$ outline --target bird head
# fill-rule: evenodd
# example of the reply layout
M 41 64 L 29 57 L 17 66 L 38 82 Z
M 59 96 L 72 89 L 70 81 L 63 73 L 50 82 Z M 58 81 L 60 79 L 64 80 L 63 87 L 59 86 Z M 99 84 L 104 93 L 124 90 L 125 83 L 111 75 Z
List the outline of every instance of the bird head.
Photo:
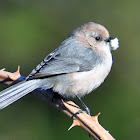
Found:
M 116 50 L 119 46 L 119 42 L 117 38 L 113 39 L 115 38 L 110 37 L 108 30 L 103 26 L 99 24 L 93 22 L 89 22 L 89 23 L 82 25 L 75 29 L 72 33 L 72 35 L 76 37 L 77 42 L 78 41 L 84 46 L 88 48 L 90 48 L 99 53 L 104 52 L 104 53 L 109 51 L 112 50 Z

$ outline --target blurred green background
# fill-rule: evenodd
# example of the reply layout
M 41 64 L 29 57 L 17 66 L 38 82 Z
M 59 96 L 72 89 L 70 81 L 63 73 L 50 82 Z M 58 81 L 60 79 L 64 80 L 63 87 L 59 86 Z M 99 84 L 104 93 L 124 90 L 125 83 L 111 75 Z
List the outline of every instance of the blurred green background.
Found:
M 136 0 L 131 1 L 125 0 L 118 0 L 116 1 L 110 0 L 55 0 L 55 1 L 49 0 L 0 0 L 0 68 L 6 68 L 6 70 L 12 72 L 16 71 L 18 65 L 21 65 L 21 74 L 26 77 L 36 65 L 41 62 L 43 58 L 57 47 L 69 34 L 74 28 L 86 22 L 93 21 L 102 24 L 109 30 L 112 37 L 118 37 L 120 42 L 120 48 L 116 51 L 112 52 L 114 61 L 111 73 L 109 75 L 103 84 L 92 94 L 87 95 L 84 100 L 91 110 L 92 115 L 96 115 L 98 112 L 102 112 L 99 118 L 99 121 L 104 128 L 110 131 L 111 134 L 118 140 L 136 140 L 140 139 L 140 73 L 139 75 L 140 67 L 140 47 L 139 43 L 140 39 L 140 17 L 139 15 L 140 11 L 139 4 L 140 6 L 140 1 Z M 20 100 L 5 109 L 0 111 L 0 140 L 45 140 L 68 139 L 66 140 L 75 139 L 82 139 L 89 140 L 88 134 L 78 126 L 69 131 L 67 130 L 73 121 L 48 104 L 31 95 L 27 95 Z M 3 90 L 7 86 L 0 85 L 0 90 Z

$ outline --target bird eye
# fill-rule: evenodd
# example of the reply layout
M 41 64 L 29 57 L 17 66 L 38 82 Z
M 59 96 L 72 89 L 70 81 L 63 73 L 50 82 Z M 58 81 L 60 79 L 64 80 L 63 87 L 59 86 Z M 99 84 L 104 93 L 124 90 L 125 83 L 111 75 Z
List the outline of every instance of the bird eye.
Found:
M 102 40 L 101 36 L 97 36 L 96 38 L 95 36 L 96 41 L 101 41 Z

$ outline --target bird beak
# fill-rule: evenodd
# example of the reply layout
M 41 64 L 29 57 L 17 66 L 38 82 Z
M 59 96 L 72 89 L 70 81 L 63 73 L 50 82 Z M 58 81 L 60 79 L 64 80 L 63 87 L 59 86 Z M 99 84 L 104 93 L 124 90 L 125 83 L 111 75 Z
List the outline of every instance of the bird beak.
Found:
M 119 46 L 119 40 L 116 38 L 109 37 L 106 41 L 107 42 L 111 43 L 110 44 L 110 49 L 112 50 L 116 50 Z

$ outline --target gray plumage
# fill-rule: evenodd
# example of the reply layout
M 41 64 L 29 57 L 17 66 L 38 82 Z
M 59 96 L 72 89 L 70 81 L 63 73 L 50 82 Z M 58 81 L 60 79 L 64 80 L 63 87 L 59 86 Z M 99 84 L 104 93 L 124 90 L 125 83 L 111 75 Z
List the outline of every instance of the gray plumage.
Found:
M 0 93 L 0 109 L 4 108 L 22 97 L 29 93 L 38 88 L 48 89 L 52 88 L 56 92 L 60 94 L 65 97 L 75 97 L 76 94 L 81 97 L 90 92 L 99 86 L 104 80 L 108 74 L 111 68 L 112 64 L 112 56 L 109 48 L 114 46 L 109 42 L 109 33 L 104 26 L 91 22 L 76 28 L 67 39 L 63 41 L 59 47 L 54 51 L 47 56 L 28 76 L 25 81 L 19 83 L 1 92 Z
M 3 109 L 4 108 L 15 101 L 24 96 L 28 93 L 33 91 L 34 90 L 38 87 L 38 83 L 37 85 L 38 81 L 36 80 L 32 80 L 34 81 L 24 81 L 12 86 L 9 88 L 1 92 L 0 93 L 0 109 Z
M 90 48 L 87 48 L 83 46 L 72 37 L 69 37 L 69 38 L 62 42 L 62 44 L 53 52 L 44 59 L 31 73 L 26 79 L 28 80 L 31 79 L 38 78 L 46 76 L 47 77 L 54 75 L 64 74 L 68 73 L 77 72 L 87 71 L 93 69 L 93 67 L 97 64 L 95 63 L 99 63 L 102 61 L 101 56 L 100 56 Z

